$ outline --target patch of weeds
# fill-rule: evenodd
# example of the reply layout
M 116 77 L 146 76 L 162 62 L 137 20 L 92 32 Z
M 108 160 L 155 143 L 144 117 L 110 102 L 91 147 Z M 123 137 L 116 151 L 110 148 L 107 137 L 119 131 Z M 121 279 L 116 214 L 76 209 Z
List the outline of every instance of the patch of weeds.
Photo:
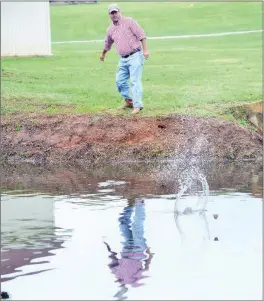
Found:
M 249 125 L 248 121 L 246 120 L 240 120 L 240 124 L 243 126 L 248 127 Z
M 231 113 L 227 114 L 226 114 L 221 117 L 223 118 L 230 121 L 235 121 L 236 120 L 232 114 Z
M 20 131 L 22 129 L 22 125 L 18 124 L 16 124 L 15 127 L 15 131 Z

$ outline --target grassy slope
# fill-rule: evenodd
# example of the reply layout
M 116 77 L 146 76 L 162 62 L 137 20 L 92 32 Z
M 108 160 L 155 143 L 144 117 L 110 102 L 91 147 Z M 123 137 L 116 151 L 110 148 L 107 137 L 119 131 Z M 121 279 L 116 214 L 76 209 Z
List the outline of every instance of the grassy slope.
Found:
M 204 115 L 216 110 L 215 106 L 232 103 L 256 101 L 261 99 L 261 33 L 243 35 L 207 38 L 163 40 L 148 40 L 148 46 L 152 56 L 145 64 L 143 81 L 144 87 L 144 102 L 146 109 L 143 114 L 152 115 L 185 112 L 188 104 L 194 104 L 195 108 L 191 112 Z M 115 88 L 115 72 L 118 59 L 115 48 L 109 53 L 104 65 L 98 60 L 104 43 L 95 43 L 91 44 L 53 44 L 53 58 L 31 58 L 3 59 L 2 64 L 2 87 L 4 112 L 41 110 L 54 113 L 63 111 L 76 112 L 95 112 L 119 106 L 122 101 Z M 124 13 L 135 18 L 144 28 L 148 36 L 208 33 L 261 29 L 261 3 L 215 3 L 121 3 Z M 110 23 L 106 11 L 107 3 L 95 5 L 60 6 L 51 6 L 52 41 L 97 39 L 103 39 L 107 27 Z

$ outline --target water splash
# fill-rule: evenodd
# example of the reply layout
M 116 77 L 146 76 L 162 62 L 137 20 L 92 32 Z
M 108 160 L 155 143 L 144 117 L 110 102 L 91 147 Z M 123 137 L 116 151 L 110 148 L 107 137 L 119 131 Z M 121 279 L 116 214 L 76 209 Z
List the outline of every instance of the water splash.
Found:
M 209 186 L 207 182 L 206 178 L 201 172 L 198 167 L 193 167 L 193 169 L 189 169 L 183 172 L 181 176 L 178 181 L 180 186 L 179 191 L 176 197 L 174 208 L 175 214 L 191 214 L 195 212 L 199 212 L 201 213 L 205 211 L 208 202 L 209 190 Z M 189 202 L 182 196 L 189 190 L 192 197 Z M 198 198 L 195 203 L 196 197 Z M 199 189 L 201 186 L 201 192 Z
M 174 217 L 175 223 L 180 235 L 183 246 L 185 250 L 186 254 L 195 254 L 192 252 L 199 252 L 205 250 L 206 245 L 210 238 L 210 234 L 207 219 L 205 214 L 209 196 L 209 186 L 205 176 L 199 167 L 194 165 L 190 166 L 181 172 L 178 180 L 179 186 L 179 191 L 176 196 L 174 207 Z

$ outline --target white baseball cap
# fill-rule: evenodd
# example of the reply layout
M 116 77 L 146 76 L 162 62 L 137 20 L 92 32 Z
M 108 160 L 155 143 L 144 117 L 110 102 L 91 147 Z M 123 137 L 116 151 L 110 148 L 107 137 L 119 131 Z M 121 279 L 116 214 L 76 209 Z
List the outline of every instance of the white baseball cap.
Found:
M 108 12 L 110 13 L 114 11 L 120 11 L 120 9 L 118 5 L 113 3 L 114 4 L 110 4 L 108 7 Z

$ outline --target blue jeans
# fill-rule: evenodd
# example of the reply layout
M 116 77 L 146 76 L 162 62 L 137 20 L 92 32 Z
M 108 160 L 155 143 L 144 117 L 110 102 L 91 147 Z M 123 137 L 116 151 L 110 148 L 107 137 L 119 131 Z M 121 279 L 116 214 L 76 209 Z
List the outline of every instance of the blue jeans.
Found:
M 133 99 L 133 108 L 139 108 L 143 107 L 142 99 L 143 89 L 141 80 L 142 78 L 142 74 L 144 62 L 144 57 L 142 51 L 140 51 L 132 55 L 127 58 L 123 58 L 121 57 L 117 68 L 116 77 L 116 82 L 117 88 L 122 97 L 126 99 Z M 128 80 L 130 77 L 130 85 L 129 87 Z M 131 95 L 130 92 L 130 87 L 131 89 Z
M 144 232 L 145 210 L 145 204 L 140 202 L 135 204 L 135 206 L 131 207 L 125 207 L 124 210 L 119 219 L 119 225 L 121 233 L 125 240 L 123 243 L 123 247 L 122 252 L 144 252 L 148 248 L 146 243 L 146 239 L 144 237 Z M 134 214 L 135 213 L 134 217 L 134 221 L 132 223 L 131 217 L 134 210 Z

